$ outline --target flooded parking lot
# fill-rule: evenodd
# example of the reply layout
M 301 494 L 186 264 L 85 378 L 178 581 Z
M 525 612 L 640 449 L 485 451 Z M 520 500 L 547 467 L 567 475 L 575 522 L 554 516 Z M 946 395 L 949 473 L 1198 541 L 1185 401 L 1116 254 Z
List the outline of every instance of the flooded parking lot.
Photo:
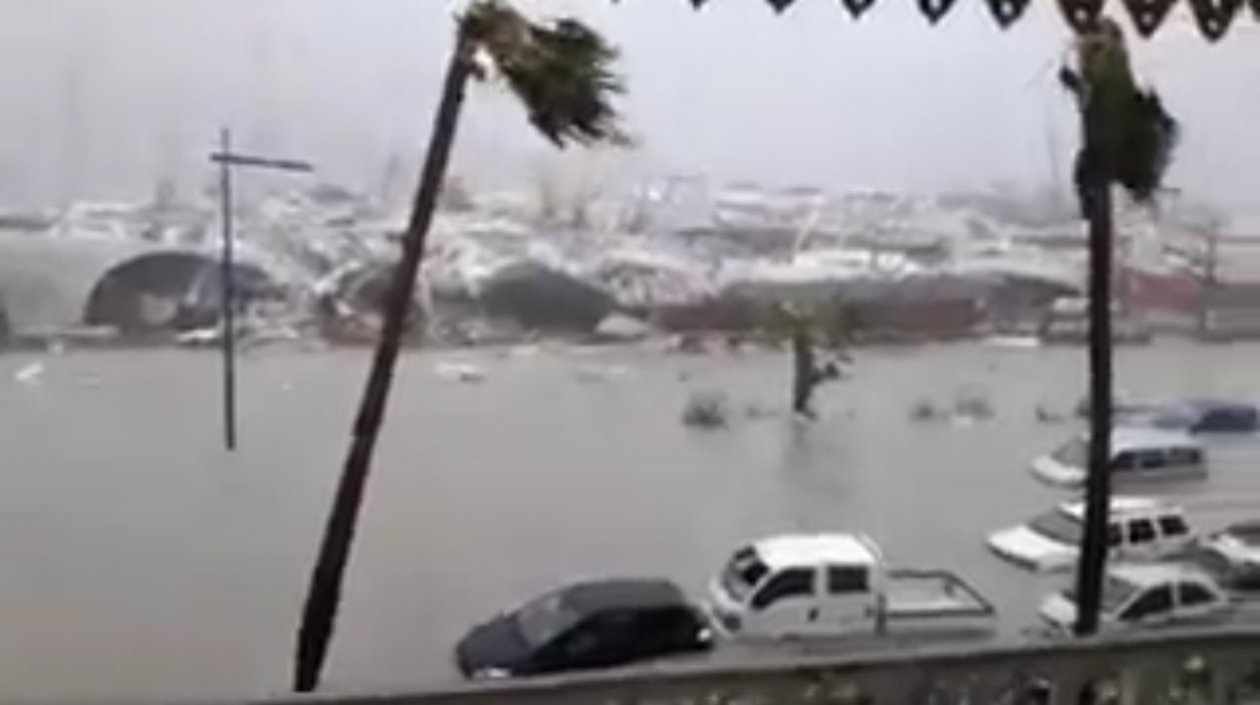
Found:
M 998 606 L 1005 634 L 1035 622 L 1034 605 L 1060 578 L 1035 578 L 995 559 L 982 544 L 987 532 L 1024 519 L 1071 495 L 1032 481 L 1027 462 L 1077 430 L 1072 420 L 1050 421 L 1036 409 L 1070 412 L 1084 389 L 1084 353 L 1074 349 L 1007 349 L 970 345 L 859 352 L 850 378 L 823 388 L 818 423 L 804 425 L 786 419 L 788 359 L 773 352 L 680 357 L 636 349 L 479 351 L 414 354 L 404 359 L 371 486 L 328 676 L 328 689 L 402 689 L 450 680 L 449 646 L 469 624 L 559 582 L 587 576 L 653 574 L 675 578 L 697 593 L 733 547 L 764 534 L 800 530 L 857 530 L 873 535 L 896 566 L 951 568 L 979 586 Z M 6 490 L 0 497 L 0 627 L 12 637 L 0 646 L 0 693 L 9 698 L 198 697 L 281 692 L 287 685 L 294 630 L 307 574 L 339 467 L 368 356 L 362 352 L 312 353 L 259 349 L 241 359 L 241 451 L 229 456 L 220 449 L 217 361 L 212 354 L 169 352 L 0 357 L 0 445 Z M 1260 398 L 1260 377 L 1250 370 L 1257 347 L 1154 347 L 1120 352 L 1118 387 L 1134 396 L 1222 395 Z M 1260 444 L 1245 440 L 1212 441 L 1210 479 L 1158 488 L 1178 498 L 1196 522 L 1208 528 L 1260 510 Z M 736 407 L 753 409 L 723 431 L 684 429 L 678 417 L 689 393 L 724 389 Z M 961 394 L 984 395 L 996 410 L 993 418 L 970 423 L 913 421 L 909 410 L 924 399 L 947 405 Z M 462 383 L 439 373 L 443 363 L 474 364 L 485 376 L 480 383 Z

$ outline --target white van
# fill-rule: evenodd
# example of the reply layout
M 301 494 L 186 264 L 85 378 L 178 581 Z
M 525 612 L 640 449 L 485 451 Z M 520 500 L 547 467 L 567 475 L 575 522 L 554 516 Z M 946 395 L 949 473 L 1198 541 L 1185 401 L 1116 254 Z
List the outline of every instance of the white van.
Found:
M 1133 560 L 1157 560 L 1187 549 L 1195 540 L 1195 535 L 1180 508 L 1154 498 L 1134 497 L 1116 497 L 1111 500 L 1108 531 L 1109 557 Z M 991 550 L 1002 558 L 1033 571 L 1050 571 L 1068 569 L 1076 564 L 1084 529 L 1085 502 L 1077 501 L 1062 504 L 1020 525 L 997 531 L 990 535 L 987 542 Z
M 1113 480 L 1118 483 L 1202 478 L 1207 474 L 1206 454 L 1200 441 L 1186 432 L 1149 428 L 1126 427 L 1113 429 L 1111 445 L 1111 465 Z M 1031 467 L 1032 475 L 1048 485 L 1059 487 L 1078 487 L 1083 485 L 1088 474 L 1089 452 L 1089 435 L 1085 433 L 1074 437 L 1053 451 L 1034 460 Z

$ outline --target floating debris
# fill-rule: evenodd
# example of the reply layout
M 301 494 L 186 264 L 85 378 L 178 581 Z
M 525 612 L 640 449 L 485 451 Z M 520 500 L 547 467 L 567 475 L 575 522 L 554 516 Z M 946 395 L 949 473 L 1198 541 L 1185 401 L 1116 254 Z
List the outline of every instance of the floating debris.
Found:
M 756 420 L 773 418 L 781 415 L 781 412 L 776 409 L 769 406 L 755 403 L 750 403 L 744 406 L 744 417 L 751 420 Z
M 39 384 L 42 380 L 45 369 L 45 365 L 39 361 L 35 361 L 24 366 L 17 371 L 14 375 L 14 380 L 19 383 L 31 386 Z
M 682 334 L 673 339 L 669 346 L 670 351 L 678 353 L 691 354 L 703 354 L 707 352 L 707 347 L 703 337 L 697 334 Z
M 1062 412 L 1054 410 L 1045 404 L 1038 404 L 1035 408 L 1035 417 L 1038 422 L 1045 423 L 1061 423 L 1067 420 L 1068 415 Z
M 946 413 L 929 400 L 920 400 L 911 408 L 910 415 L 911 420 L 919 422 L 925 422 L 942 420 L 946 415 Z
M 450 362 L 446 363 L 438 363 L 434 368 L 435 373 L 439 376 L 449 380 L 470 383 L 482 382 L 485 378 L 484 372 L 475 366 L 468 363 Z
M 519 358 L 536 357 L 540 351 L 540 345 L 533 343 L 524 343 L 515 345 L 507 349 L 506 353 L 508 357 Z
M 605 342 L 630 342 L 642 340 L 648 337 L 651 331 L 650 326 L 641 320 L 621 314 L 615 313 L 604 318 L 595 329 L 593 337 L 596 341 Z
M 983 420 L 992 418 L 995 414 L 992 403 L 978 391 L 965 391 L 956 398 L 954 405 L 954 413 L 958 416 L 973 420 Z
M 729 417 L 729 405 L 726 395 L 720 392 L 700 392 L 693 395 L 688 401 L 683 413 L 682 418 L 684 425 L 695 428 L 713 429 L 727 426 Z
M 1042 342 L 1037 336 L 994 335 L 983 339 L 983 343 L 987 346 L 991 347 L 1011 349 L 1036 349 L 1042 347 Z
M 586 382 L 604 382 L 627 375 L 630 370 L 624 366 L 607 366 L 605 367 L 586 367 L 578 369 L 574 374 L 575 378 L 579 381 Z

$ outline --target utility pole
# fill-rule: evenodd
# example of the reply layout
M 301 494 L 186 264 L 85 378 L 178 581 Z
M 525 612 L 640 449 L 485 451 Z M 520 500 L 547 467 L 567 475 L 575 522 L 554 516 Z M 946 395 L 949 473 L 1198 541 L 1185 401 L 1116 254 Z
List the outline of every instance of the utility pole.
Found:
M 221 131 L 219 151 L 210 154 L 210 160 L 219 165 L 220 186 L 219 193 L 221 220 L 221 326 L 223 426 L 225 448 L 229 451 L 236 450 L 236 407 L 234 285 L 234 239 L 232 197 L 232 167 L 237 166 L 308 173 L 314 170 L 308 163 L 291 160 L 271 159 L 259 156 L 235 153 L 232 150 L 230 131 L 225 128 Z
M 1218 282 L 1218 251 L 1220 236 L 1219 227 L 1213 227 L 1204 236 L 1204 252 L 1201 258 L 1201 275 L 1199 279 L 1197 309 L 1197 333 L 1200 340 L 1206 340 L 1209 334 L 1211 321 L 1211 309 L 1215 302 L 1215 294 Z

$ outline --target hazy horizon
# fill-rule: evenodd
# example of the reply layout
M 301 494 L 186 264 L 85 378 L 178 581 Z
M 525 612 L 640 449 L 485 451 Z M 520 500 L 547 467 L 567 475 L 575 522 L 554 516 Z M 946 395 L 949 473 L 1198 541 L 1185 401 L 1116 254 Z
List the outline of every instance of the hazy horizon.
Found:
M 635 152 L 557 155 L 529 131 L 511 100 L 487 86 L 472 92 L 453 169 L 480 187 L 516 184 L 557 163 L 623 178 L 672 173 L 702 173 L 714 179 L 906 191 L 969 190 L 1007 184 L 1026 189 L 1065 181 L 1075 144 L 1073 107 L 1053 77 L 1069 36 L 1051 3 L 1037 3 L 1013 30 L 998 31 L 982 2 L 962 4 L 933 30 L 910 3 L 885 0 L 857 23 L 833 0 L 806 0 L 777 18 L 762 0 L 716 0 L 697 14 L 685 0 L 522 0 L 518 5 L 543 14 L 578 13 L 620 46 L 629 93 L 623 101 L 629 128 L 642 142 Z M 451 37 L 451 15 L 463 2 L 368 0 L 45 0 L 0 5 L 0 34 L 6 47 L 4 104 L 10 127 L 0 139 L 0 173 L 8 205 L 58 205 L 69 199 L 143 198 L 161 175 L 176 176 L 186 193 L 212 175 L 205 158 L 221 125 L 231 126 L 245 149 L 309 159 L 331 180 L 370 190 L 380 189 L 392 154 L 401 177 L 413 179 Z M 1152 41 L 1134 41 L 1135 64 L 1183 122 L 1184 137 L 1170 180 L 1190 197 L 1238 212 L 1260 210 L 1260 198 L 1248 187 L 1260 158 L 1260 133 L 1248 130 L 1248 116 L 1260 114 L 1260 85 L 1245 78 L 1260 67 L 1254 20 L 1244 16 L 1229 38 L 1209 46 L 1183 17 Z

